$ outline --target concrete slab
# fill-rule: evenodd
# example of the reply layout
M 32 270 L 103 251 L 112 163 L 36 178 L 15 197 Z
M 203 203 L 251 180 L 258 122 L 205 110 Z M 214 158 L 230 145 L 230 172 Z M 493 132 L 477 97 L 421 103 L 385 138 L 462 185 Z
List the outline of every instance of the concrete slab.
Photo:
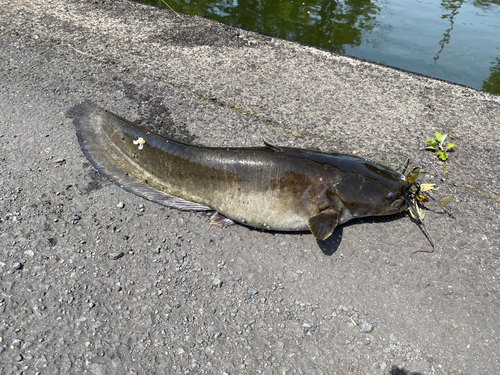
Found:
M 500 97 L 205 20 L 124 1 L 0 0 L 0 343 L 0 373 L 185 374 L 189 373 L 440 374 L 496 373 L 500 367 L 499 239 Z M 437 246 L 435 254 L 410 254 L 430 247 L 424 236 L 406 214 L 388 218 L 359 220 L 338 228 L 332 239 L 320 244 L 312 235 L 263 232 L 240 226 L 224 229 L 209 227 L 207 214 L 181 212 L 164 208 L 124 192 L 96 174 L 79 149 L 71 121 L 63 115 L 69 107 L 87 98 L 129 119 L 180 140 L 207 145 L 253 146 L 266 140 L 273 144 L 350 152 L 394 165 L 409 157 L 413 165 L 424 164 L 428 172 L 422 179 L 440 185 L 438 197 L 447 191 L 427 161 L 444 170 L 435 155 L 419 150 L 435 131 L 450 132 L 457 146 L 446 165 L 446 178 L 461 199 L 442 210 L 432 201 L 425 220 Z

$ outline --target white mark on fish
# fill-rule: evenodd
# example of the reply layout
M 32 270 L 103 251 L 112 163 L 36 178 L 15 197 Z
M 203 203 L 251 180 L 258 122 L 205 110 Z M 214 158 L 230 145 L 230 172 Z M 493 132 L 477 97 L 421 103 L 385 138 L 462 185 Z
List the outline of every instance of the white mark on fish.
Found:
M 133 144 L 138 145 L 138 149 L 141 150 L 143 149 L 144 145 L 147 142 L 141 137 L 137 138 L 139 139 L 133 141 Z

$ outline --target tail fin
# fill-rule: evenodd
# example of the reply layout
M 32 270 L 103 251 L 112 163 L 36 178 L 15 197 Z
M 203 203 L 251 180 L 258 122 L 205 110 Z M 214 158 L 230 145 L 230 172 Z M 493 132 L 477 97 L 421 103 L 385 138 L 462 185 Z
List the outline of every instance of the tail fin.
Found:
M 204 205 L 192 202 L 170 195 L 143 182 L 134 175 L 134 171 L 137 171 L 137 167 L 128 162 L 119 149 L 106 135 L 102 128 L 103 121 L 111 121 L 118 126 L 136 126 L 128 121 L 109 112 L 89 101 L 86 101 L 71 108 L 66 112 L 66 116 L 74 119 L 73 121 L 79 143 L 84 154 L 98 172 L 120 187 L 129 192 L 165 206 L 188 211 L 205 211 L 213 209 Z

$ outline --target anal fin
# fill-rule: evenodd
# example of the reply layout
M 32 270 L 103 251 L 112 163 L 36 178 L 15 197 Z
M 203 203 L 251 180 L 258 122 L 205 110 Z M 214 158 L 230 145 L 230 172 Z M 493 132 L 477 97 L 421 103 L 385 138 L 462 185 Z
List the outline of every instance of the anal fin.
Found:
M 136 195 L 165 206 L 185 211 L 209 211 L 214 209 L 198 203 L 185 200 L 168 194 L 156 189 L 121 170 L 119 170 L 119 166 L 111 175 L 112 168 L 109 165 L 106 169 L 107 174 L 104 175 L 111 181 L 123 189 Z

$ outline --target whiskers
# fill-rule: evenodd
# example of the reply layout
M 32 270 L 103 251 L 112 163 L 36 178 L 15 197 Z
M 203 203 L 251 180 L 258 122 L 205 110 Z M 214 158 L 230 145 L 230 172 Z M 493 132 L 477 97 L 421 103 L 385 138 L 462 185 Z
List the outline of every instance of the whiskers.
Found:
M 412 253 L 413 254 L 420 252 L 429 253 L 433 253 L 435 250 L 435 246 L 433 241 L 423 221 L 424 213 L 419 206 L 419 199 L 424 198 L 421 194 L 421 186 L 419 182 L 413 182 L 407 184 L 404 189 L 403 194 L 405 200 L 408 206 L 409 211 L 411 216 L 421 225 L 421 228 L 428 239 L 433 249 L 429 251 L 423 250 L 419 250 Z

